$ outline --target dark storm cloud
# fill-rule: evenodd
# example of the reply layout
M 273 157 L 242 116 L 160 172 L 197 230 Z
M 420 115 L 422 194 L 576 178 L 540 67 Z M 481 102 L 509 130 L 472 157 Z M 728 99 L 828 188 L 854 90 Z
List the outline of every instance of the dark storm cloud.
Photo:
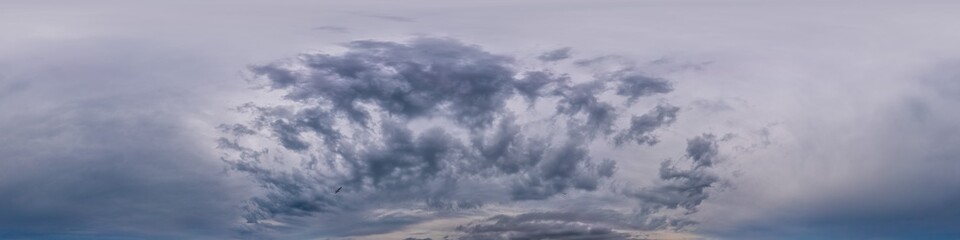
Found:
M 355 41 L 346 46 L 351 50 L 340 56 L 320 54 L 303 55 L 302 64 L 309 68 L 306 72 L 284 69 L 282 65 L 269 65 L 253 68 L 253 72 L 267 76 L 275 88 L 288 90 L 287 99 L 299 101 L 321 100 L 332 105 L 332 112 L 346 116 L 355 123 L 368 124 L 371 112 L 363 104 L 372 105 L 392 115 L 410 118 L 424 117 L 439 114 L 448 114 L 459 123 L 472 127 L 483 127 L 489 125 L 504 106 L 505 100 L 513 94 L 512 85 L 515 73 L 509 66 L 512 60 L 508 57 L 490 54 L 476 47 L 445 39 L 418 39 L 407 44 L 373 41 Z
M 540 61 L 550 62 L 563 60 L 571 57 L 571 48 L 567 47 L 563 48 L 562 48 L 554 50 L 544 53 L 537 57 Z
M 621 145 L 629 141 L 633 141 L 641 145 L 653 145 L 659 142 L 658 136 L 650 134 L 655 130 L 671 124 L 676 121 L 678 109 L 680 108 L 666 104 L 661 104 L 648 112 L 640 116 L 633 116 L 630 122 L 630 126 L 628 130 L 620 133 L 614 138 L 616 145 Z
M 250 124 L 225 124 L 219 129 L 232 137 L 219 140 L 226 162 L 236 171 L 245 172 L 270 192 L 249 202 L 249 223 L 260 224 L 269 219 L 292 221 L 325 214 L 355 212 L 358 219 L 373 207 L 386 202 L 408 206 L 414 204 L 433 211 L 448 211 L 480 208 L 485 201 L 534 201 L 547 199 L 572 190 L 589 192 L 599 190 L 602 183 L 613 176 L 618 166 L 612 159 L 593 159 L 587 146 L 596 138 L 617 132 L 616 120 L 623 110 L 599 96 L 614 90 L 607 83 L 632 91 L 624 101 L 634 102 L 640 97 L 669 90 L 644 90 L 658 85 L 628 80 L 597 80 L 574 82 L 569 76 L 549 69 L 519 71 L 511 57 L 487 52 L 477 46 L 465 44 L 453 39 L 417 38 L 407 42 L 357 41 L 343 45 L 346 51 L 337 55 L 318 53 L 304 54 L 295 59 L 251 67 L 251 71 L 275 91 L 280 91 L 291 106 L 260 106 L 252 103 L 239 108 L 254 116 Z M 532 123 L 521 121 L 507 103 L 515 99 L 527 100 L 531 109 L 539 99 L 556 103 L 553 114 L 545 115 L 542 120 L 557 123 L 561 134 L 538 134 L 524 130 Z M 673 122 L 677 107 L 662 105 L 637 119 L 636 124 L 625 131 L 623 139 L 653 138 L 649 132 Z M 448 121 L 424 129 L 416 121 Z M 264 139 L 284 149 L 270 149 L 257 144 Z M 485 193 L 475 193 L 460 186 L 483 186 Z M 374 227 L 369 232 L 387 231 L 397 226 Z M 331 191 L 341 185 L 344 191 L 334 196 Z

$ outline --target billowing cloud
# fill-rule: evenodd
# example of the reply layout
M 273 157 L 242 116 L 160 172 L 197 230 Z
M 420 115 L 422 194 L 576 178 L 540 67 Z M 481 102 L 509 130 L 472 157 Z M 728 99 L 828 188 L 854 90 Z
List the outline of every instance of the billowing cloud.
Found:
M 468 46 L 452 40 L 422 38 L 406 44 L 375 41 L 356 41 L 348 44 L 349 52 L 339 56 L 320 54 L 304 54 L 295 65 L 289 67 L 302 67 L 307 69 L 303 72 L 276 64 L 254 67 L 253 72 L 269 78 L 274 88 L 287 91 L 286 99 L 303 102 L 314 101 L 330 105 L 328 112 L 345 116 L 354 123 L 365 125 L 371 120 L 371 111 L 378 110 L 390 115 L 410 119 L 432 116 L 441 114 L 463 125 L 475 128 L 489 126 L 497 115 L 503 110 L 506 99 L 513 94 L 514 71 L 509 66 L 511 61 L 509 57 L 490 54 L 474 46 Z M 366 105 L 377 108 L 370 110 Z
M 382 201 L 428 210 L 421 220 L 439 212 L 482 207 L 484 202 L 545 200 L 568 191 L 595 191 L 616 172 L 616 160 L 593 157 L 587 146 L 594 141 L 616 134 L 616 142 L 634 141 L 652 145 L 657 139 L 650 133 L 675 121 L 679 108 L 663 103 L 642 116 L 635 116 L 630 127 L 617 127 L 616 120 L 630 110 L 626 107 L 645 96 L 673 91 L 665 80 L 637 75 L 622 76 L 627 70 L 617 69 L 611 78 L 603 72 L 590 72 L 596 79 L 576 80 L 556 69 L 537 69 L 520 72 L 514 57 L 487 52 L 478 46 L 441 38 L 416 38 L 407 42 L 355 41 L 342 45 L 347 50 L 340 54 L 313 53 L 270 64 L 251 67 L 251 72 L 271 89 L 280 92 L 289 105 L 261 106 L 253 102 L 239 108 L 255 116 L 249 124 L 225 124 L 220 129 L 229 136 L 220 140 L 226 161 L 234 170 L 247 173 L 270 192 L 251 200 L 247 219 L 250 224 L 268 224 L 273 220 L 294 217 L 306 217 L 334 212 L 367 212 Z M 521 112 L 542 102 L 554 103 L 553 114 L 532 115 Z M 562 131 L 536 130 L 545 121 Z M 601 97 L 605 92 L 625 96 L 620 98 Z M 465 190 L 466 186 L 484 190 L 483 194 Z M 512 106 L 525 101 L 527 108 Z

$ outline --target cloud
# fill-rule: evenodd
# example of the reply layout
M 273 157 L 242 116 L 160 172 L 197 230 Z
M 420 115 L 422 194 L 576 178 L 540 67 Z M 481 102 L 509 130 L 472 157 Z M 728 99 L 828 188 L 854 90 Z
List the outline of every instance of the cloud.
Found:
M 724 7 L 668 2 L 653 5 L 640 2 L 543 1 L 543 4 L 512 4 L 501 1 L 376 2 L 376 5 L 346 1 L 191 5 L 190 11 L 182 11 L 186 1 L 84 1 L 83 4 L 38 5 L 38 1 L 6 1 L 0 15 L 0 239 L 254 239 L 364 238 L 360 235 L 387 232 L 378 239 L 443 238 L 456 219 L 487 219 L 489 214 L 582 213 L 608 209 L 625 216 L 608 216 L 618 220 L 646 219 L 642 228 L 586 217 L 504 221 L 528 225 L 566 224 L 572 232 L 583 226 L 630 234 L 630 229 L 676 229 L 696 221 L 701 223 L 683 230 L 721 239 L 958 239 L 960 178 L 958 178 L 960 68 L 954 63 L 934 66 L 960 54 L 959 34 L 938 26 L 958 16 L 955 3 L 824 4 L 812 1 Z M 335 95 L 285 99 L 279 96 L 321 80 L 311 77 L 320 75 L 302 57 L 269 64 L 259 63 L 300 50 L 318 51 L 335 58 L 360 51 L 350 45 L 337 48 L 328 43 L 354 39 L 335 28 L 311 29 L 331 23 L 375 40 L 410 47 L 412 41 L 392 42 L 379 39 L 438 33 L 483 43 L 482 52 L 518 60 L 499 64 L 512 71 L 503 104 L 485 105 L 498 111 L 451 109 L 452 98 L 439 99 L 435 105 L 356 97 L 351 108 L 335 108 Z M 681 108 L 678 121 L 650 121 L 664 130 L 634 131 L 633 137 L 653 136 L 659 143 L 634 145 L 635 138 L 615 147 L 616 137 L 631 133 L 632 120 L 651 113 L 658 102 Z M 331 76 L 350 76 L 348 67 L 373 62 L 377 69 L 357 71 L 404 77 L 378 63 L 400 60 L 377 53 L 358 58 L 359 63 L 324 69 L 342 71 Z M 278 67 L 274 73 L 253 71 L 268 89 L 250 90 L 235 74 L 246 64 Z M 538 46 L 573 46 L 564 60 L 541 61 Z M 511 225 L 480 233 L 534 233 Z M 383 109 L 426 106 L 417 114 L 391 113 Z M 716 132 L 716 149 L 713 140 L 693 141 L 702 132 Z M 242 115 L 225 110 L 253 100 Z M 228 229 L 238 223 L 248 236 L 234 236 Z M 233 185 L 260 184 L 260 188 L 234 190 Z M 597 97 L 577 98 L 575 91 L 583 90 Z M 597 89 L 572 89 L 596 82 Z M 230 170 L 223 171 L 217 150 Z M 390 14 L 380 19 L 362 14 Z M 495 218 L 477 225 L 497 225 Z M 723 189 L 728 180 L 737 187 Z
M 639 239 L 637 231 L 674 230 L 681 230 L 698 223 L 685 217 L 696 211 L 698 206 L 709 197 L 707 190 L 715 185 L 720 179 L 708 169 L 720 159 L 718 139 L 713 134 L 704 134 L 687 140 L 686 158 L 690 160 L 691 168 L 679 170 L 673 161 L 667 160 L 663 162 L 660 169 L 659 180 L 655 185 L 634 190 L 628 190 L 623 192 L 637 200 L 640 206 L 629 214 L 624 211 L 618 211 L 593 208 L 589 209 L 573 209 L 566 211 L 547 211 L 531 212 L 514 215 L 499 215 L 460 226 L 456 229 L 466 234 L 459 239 Z M 680 215 L 667 214 L 663 210 L 683 209 L 687 212 Z
M 575 189 L 591 191 L 597 189 L 599 180 L 610 177 L 615 167 L 614 162 L 608 160 L 603 163 L 605 167 L 599 168 L 593 164 L 582 141 L 571 140 L 565 143 L 561 147 L 555 148 L 545 154 L 539 164 L 526 171 L 519 182 L 515 183 L 511 191 L 513 199 L 518 200 L 544 199 L 572 188 Z
M 490 54 L 474 46 L 468 46 L 453 40 L 420 38 L 406 44 L 375 41 L 356 41 L 348 44 L 350 51 L 341 56 L 321 54 L 303 55 L 301 62 L 308 72 L 298 72 L 280 65 L 266 65 L 253 68 L 253 72 L 267 76 L 275 89 L 284 89 L 288 92 L 286 99 L 298 101 L 318 100 L 332 105 L 330 112 L 347 116 L 351 121 L 361 124 L 367 124 L 372 114 L 362 104 L 370 104 L 389 114 L 411 119 L 441 114 L 446 114 L 462 124 L 472 127 L 482 127 L 490 124 L 495 116 L 503 109 L 506 98 L 512 95 L 513 70 L 507 65 L 512 61 L 509 57 Z
M 514 86 L 517 92 L 527 100 L 532 106 L 540 96 L 547 94 L 544 90 L 547 90 L 548 85 L 552 83 L 559 85 L 565 84 L 570 81 L 570 77 L 566 75 L 558 75 L 548 71 L 530 71 L 525 73 L 524 77 L 514 82 Z
M 599 239 L 635 239 L 630 234 L 614 230 L 619 226 L 629 225 L 629 221 L 618 213 L 608 210 L 585 210 L 574 212 L 537 212 L 520 214 L 515 216 L 498 215 L 479 222 L 460 226 L 456 229 L 466 234 L 458 239 L 468 240 L 473 239 Z
M 630 103 L 635 102 L 640 97 L 671 92 L 673 88 L 672 84 L 665 79 L 647 76 L 642 74 L 629 71 L 621 71 L 613 74 L 612 78 L 619 82 L 616 88 L 616 94 L 622 96 L 628 97 Z
M 712 166 L 719 159 L 719 149 L 717 137 L 711 134 L 705 134 L 688 140 L 686 149 L 687 155 L 694 163 L 696 168 Z
M 715 186 L 719 182 L 720 178 L 710 171 L 710 167 L 720 159 L 718 139 L 713 134 L 704 134 L 687 140 L 686 156 L 690 161 L 692 167 L 685 169 L 678 169 L 675 162 L 670 160 L 663 161 L 659 170 L 660 182 L 653 186 L 641 188 L 637 190 L 627 191 L 628 195 L 640 200 L 641 209 L 644 214 L 653 214 L 664 209 L 675 209 L 682 208 L 688 213 L 696 212 L 699 205 L 709 197 L 708 189 Z M 670 228 L 681 228 L 685 225 L 677 225 Z
M 563 60 L 571 57 L 571 48 L 569 47 L 564 47 L 566 48 L 561 48 L 557 49 L 544 53 L 537 57 L 540 60 L 546 62 L 551 62 Z
M 567 74 L 551 69 L 533 69 L 522 72 L 513 57 L 487 52 L 478 46 L 443 38 L 415 38 L 405 42 L 365 40 L 346 43 L 342 54 L 310 53 L 291 59 L 251 67 L 251 72 L 273 91 L 281 93 L 287 105 L 262 106 L 252 102 L 239 108 L 254 117 L 248 124 L 224 124 L 219 129 L 231 137 L 220 140 L 225 160 L 233 170 L 246 173 L 270 192 L 250 200 L 248 222 L 254 225 L 271 225 L 273 221 L 297 222 L 327 214 L 350 214 L 359 220 L 384 203 L 422 210 L 415 219 L 429 219 L 445 212 L 481 208 L 485 202 L 540 201 L 570 191 L 596 192 L 617 170 L 616 160 L 592 157 L 588 145 L 596 139 L 622 130 L 625 139 L 650 137 L 649 132 L 673 122 L 678 108 L 664 104 L 642 116 L 634 126 L 621 130 L 615 120 L 629 109 L 616 107 L 654 93 L 666 93 L 673 89 L 643 90 L 620 99 L 600 97 L 605 93 L 617 91 L 606 86 L 608 82 L 631 89 L 649 87 L 636 85 L 634 80 L 610 79 L 574 80 Z M 529 115 L 510 104 L 519 100 L 525 100 L 531 110 L 540 102 L 553 105 L 553 114 Z M 562 130 L 558 132 L 536 130 L 545 121 Z M 397 226 L 391 225 L 371 232 L 385 232 Z M 344 191 L 335 195 L 331 191 L 341 186 Z
M 662 127 L 667 126 L 676 121 L 677 115 L 680 109 L 674 106 L 666 104 L 661 104 L 643 115 L 631 117 L 630 128 L 626 131 L 620 133 L 614 138 L 617 145 L 621 145 L 629 141 L 633 141 L 641 145 L 654 145 L 660 141 L 656 135 L 652 135 L 651 132 Z
M 530 212 L 513 215 L 498 215 L 481 220 L 458 226 L 457 230 L 463 234 L 457 239 L 601 239 L 646 239 L 643 232 L 654 230 L 664 229 L 668 226 L 681 226 L 689 223 L 683 220 L 670 219 L 663 217 L 652 217 L 643 212 L 618 211 L 600 208 L 575 208 L 562 211 L 542 211 Z
M 568 134 L 591 138 L 608 135 L 613 133 L 614 122 L 619 115 L 612 104 L 602 101 L 598 96 L 607 90 L 604 81 L 592 81 L 588 82 L 563 86 L 555 91 L 554 95 L 559 96 L 560 99 L 556 106 L 556 113 L 566 115 L 568 122 L 571 127 Z M 578 115 L 584 115 L 586 120 L 573 117 Z

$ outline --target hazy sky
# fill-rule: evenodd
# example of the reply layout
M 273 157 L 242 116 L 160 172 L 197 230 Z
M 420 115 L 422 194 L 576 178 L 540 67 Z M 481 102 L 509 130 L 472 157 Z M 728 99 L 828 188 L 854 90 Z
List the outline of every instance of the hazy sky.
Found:
M 204 1 L 7 1 L 0 2 L 0 239 L 958 239 L 960 235 L 960 110 L 960 1 Z

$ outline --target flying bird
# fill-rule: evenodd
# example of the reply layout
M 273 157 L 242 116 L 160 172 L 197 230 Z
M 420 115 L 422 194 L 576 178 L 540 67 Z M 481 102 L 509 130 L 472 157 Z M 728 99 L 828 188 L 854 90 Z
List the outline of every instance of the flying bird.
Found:
M 335 194 L 339 193 L 341 191 L 342 187 L 343 186 L 339 187 L 339 188 L 335 190 Z

